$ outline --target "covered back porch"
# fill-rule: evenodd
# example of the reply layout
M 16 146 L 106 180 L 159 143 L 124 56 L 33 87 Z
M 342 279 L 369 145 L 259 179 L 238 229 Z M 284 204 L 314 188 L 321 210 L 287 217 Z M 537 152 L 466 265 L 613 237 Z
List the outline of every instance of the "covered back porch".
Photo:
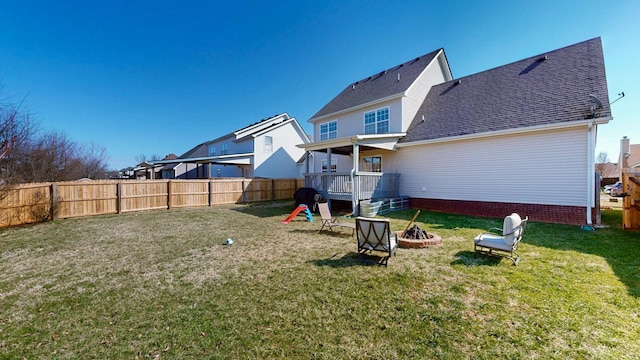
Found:
M 392 173 L 365 171 L 360 171 L 360 152 L 376 149 L 395 151 L 395 145 L 398 139 L 406 134 L 373 134 L 371 135 L 357 135 L 352 137 L 322 141 L 301 145 L 307 152 L 307 170 L 305 174 L 305 186 L 313 188 L 329 201 L 334 200 L 351 201 L 353 214 L 357 215 L 359 211 L 359 205 L 362 200 L 389 198 L 399 197 L 400 173 Z M 348 172 L 330 172 L 332 162 L 331 158 L 333 154 L 348 155 L 353 158 L 352 169 Z M 309 166 L 309 154 L 314 151 L 327 153 L 327 172 L 311 172 Z

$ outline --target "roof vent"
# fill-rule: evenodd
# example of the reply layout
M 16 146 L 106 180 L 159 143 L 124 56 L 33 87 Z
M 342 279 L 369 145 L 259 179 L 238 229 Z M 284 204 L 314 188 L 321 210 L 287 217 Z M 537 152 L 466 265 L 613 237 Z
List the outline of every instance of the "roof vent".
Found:
M 355 90 L 355 86 L 356 87 L 354 83 L 352 86 L 352 90 Z
M 453 84 L 457 85 L 460 85 L 462 81 L 460 78 L 459 80 L 458 80 Z
M 548 55 L 545 55 L 537 59 L 538 62 L 542 62 L 548 59 Z
M 399 72 L 397 75 L 397 81 L 400 81 L 401 75 Z

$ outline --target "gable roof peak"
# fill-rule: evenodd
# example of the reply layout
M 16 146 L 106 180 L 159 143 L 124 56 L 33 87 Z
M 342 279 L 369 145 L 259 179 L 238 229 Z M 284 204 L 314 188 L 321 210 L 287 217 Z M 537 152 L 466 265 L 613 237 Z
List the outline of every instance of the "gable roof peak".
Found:
M 398 95 L 404 94 L 415 81 L 420 76 L 424 70 L 445 49 L 440 48 L 439 49 L 412 59 L 351 83 L 339 94 L 335 97 L 314 115 L 311 117 L 310 121 L 322 117 L 339 112 L 378 100 L 387 98 Z

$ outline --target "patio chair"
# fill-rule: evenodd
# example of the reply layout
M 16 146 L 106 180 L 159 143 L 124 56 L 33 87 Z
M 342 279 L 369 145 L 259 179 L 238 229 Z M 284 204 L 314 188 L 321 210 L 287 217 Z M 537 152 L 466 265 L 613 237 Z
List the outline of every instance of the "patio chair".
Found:
M 334 227 L 339 227 L 341 231 L 344 227 L 352 230 L 352 236 L 355 232 L 355 223 L 341 222 L 337 219 L 339 218 L 334 218 L 331 213 L 327 202 L 324 203 L 318 203 L 318 207 L 321 217 L 322 222 L 322 226 L 320 232 L 327 226 L 332 232 Z
M 474 257 L 478 253 L 503 257 L 510 259 L 516 266 L 520 260 L 520 254 L 517 252 L 518 246 L 528 221 L 528 216 L 523 219 L 515 212 L 504 218 L 503 229 L 493 228 L 487 232 L 480 234 L 474 238 Z
M 360 217 L 356 217 L 356 230 L 357 236 L 359 257 L 361 262 L 372 262 L 365 259 L 365 254 L 374 252 L 384 253 L 381 261 L 376 263 L 386 267 L 391 256 L 395 256 L 398 245 L 396 234 L 390 231 L 389 219 L 379 219 Z

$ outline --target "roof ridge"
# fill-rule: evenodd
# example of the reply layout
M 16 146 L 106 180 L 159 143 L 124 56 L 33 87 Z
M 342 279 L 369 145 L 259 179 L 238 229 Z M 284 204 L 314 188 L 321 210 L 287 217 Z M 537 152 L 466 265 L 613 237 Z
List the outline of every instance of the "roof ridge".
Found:
M 367 77 L 354 82 L 350 83 L 350 85 L 356 84 L 356 85 L 362 82 L 367 81 L 375 77 L 379 77 L 391 71 L 399 69 L 406 65 L 410 65 L 420 60 L 421 58 L 430 56 L 438 53 L 440 51 L 445 49 L 441 48 L 430 52 L 396 65 L 385 69 L 375 73 Z

